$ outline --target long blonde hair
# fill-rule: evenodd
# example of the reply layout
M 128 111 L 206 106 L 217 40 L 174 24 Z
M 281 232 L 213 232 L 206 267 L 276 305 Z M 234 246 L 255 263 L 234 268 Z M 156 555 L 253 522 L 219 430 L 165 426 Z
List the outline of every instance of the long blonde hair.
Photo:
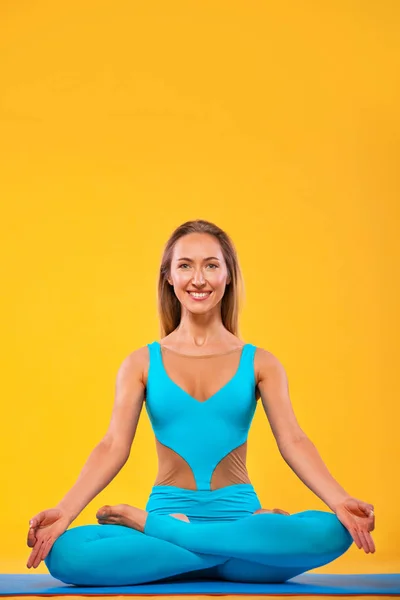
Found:
M 206 233 L 215 237 L 219 243 L 227 266 L 230 282 L 226 287 L 221 304 L 221 316 L 223 324 L 228 331 L 235 335 L 239 335 L 239 312 L 244 299 L 244 284 L 235 248 L 231 239 L 222 229 L 208 221 L 199 219 L 186 222 L 176 228 L 165 245 L 160 267 L 158 285 L 158 312 L 160 320 L 160 334 L 162 338 L 168 335 L 178 327 L 181 319 L 181 304 L 176 296 L 173 288 L 169 283 L 167 279 L 170 273 L 172 258 L 174 247 L 178 239 L 188 234 L 195 233 Z

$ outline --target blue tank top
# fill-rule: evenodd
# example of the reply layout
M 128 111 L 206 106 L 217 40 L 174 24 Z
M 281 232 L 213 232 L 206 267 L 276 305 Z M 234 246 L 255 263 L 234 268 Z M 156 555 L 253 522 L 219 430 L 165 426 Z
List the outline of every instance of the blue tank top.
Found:
M 164 368 L 160 343 L 156 341 L 148 345 L 150 356 L 150 361 L 148 373 L 145 406 L 155 435 L 160 443 L 168 447 L 181 456 L 191 468 L 198 490 L 209 491 L 213 472 L 220 461 L 232 451 L 247 441 L 248 433 L 256 408 L 254 362 L 256 346 L 247 343 L 243 346 L 238 368 L 234 376 L 221 388 L 203 403 L 196 400 L 171 379 Z

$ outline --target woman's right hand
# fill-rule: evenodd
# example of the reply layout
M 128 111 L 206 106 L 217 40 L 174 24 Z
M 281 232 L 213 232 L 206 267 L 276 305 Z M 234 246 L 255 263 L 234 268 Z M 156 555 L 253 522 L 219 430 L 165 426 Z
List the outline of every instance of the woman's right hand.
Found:
M 39 513 L 30 520 L 30 527 L 27 538 L 27 546 L 33 549 L 27 561 L 27 568 L 37 568 L 42 560 L 46 558 L 52 546 L 57 538 L 67 529 L 71 522 L 69 515 L 63 510 L 59 508 L 50 508 Z

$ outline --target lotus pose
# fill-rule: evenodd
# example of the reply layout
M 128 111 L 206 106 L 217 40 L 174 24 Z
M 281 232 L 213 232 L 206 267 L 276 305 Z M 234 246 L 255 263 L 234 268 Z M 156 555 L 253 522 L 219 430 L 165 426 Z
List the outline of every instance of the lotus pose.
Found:
M 238 311 L 242 279 L 235 249 L 229 235 L 209 221 L 197 220 L 184 223 L 173 232 L 164 249 L 158 280 L 158 305 L 161 324 L 161 339 L 135 350 L 123 360 L 118 372 L 114 405 L 108 430 L 89 457 L 76 483 L 56 507 L 42 511 L 31 519 L 27 543 L 32 550 L 26 566 L 36 568 L 43 559 L 51 575 L 65 583 L 83 586 L 117 586 L 171 580 L 217 579 L 244 582 L 283 582 L 308 570 L 327 564 L 346 552 L 353 542 L 367 553 L 376 551 L 370 532 L 374 529 L 373 506 L 349 495 L 332 477 L 315 447 L 297 421 L 289 397 L 287 378 L 282 364 L 270 351 L 242 341 L 238 335 Z M 298 476 L 329 507 L 329 511 L 311 510 L 290 514 L 284 510 L 263 508 L 246 470 L 246 448 L 249 429 L 260 399 L 282 457 Z M 128 459 L 144 402 L 154 433 L 159 462 L 158 472 L 145 509 L 125 504 L 101 507 L 96 513 L 98 524 L 69 527 L 83 509 L 117 474 Z

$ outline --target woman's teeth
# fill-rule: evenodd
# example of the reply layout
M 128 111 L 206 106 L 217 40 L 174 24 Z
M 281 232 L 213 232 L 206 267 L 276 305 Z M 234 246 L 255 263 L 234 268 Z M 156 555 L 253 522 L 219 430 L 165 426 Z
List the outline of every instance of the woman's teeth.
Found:
M 199 299 L 203 299 L 209 296 L 211 292 L 201 293 L 197 293 L 189 292 L 190 295 L 194 298 Z

